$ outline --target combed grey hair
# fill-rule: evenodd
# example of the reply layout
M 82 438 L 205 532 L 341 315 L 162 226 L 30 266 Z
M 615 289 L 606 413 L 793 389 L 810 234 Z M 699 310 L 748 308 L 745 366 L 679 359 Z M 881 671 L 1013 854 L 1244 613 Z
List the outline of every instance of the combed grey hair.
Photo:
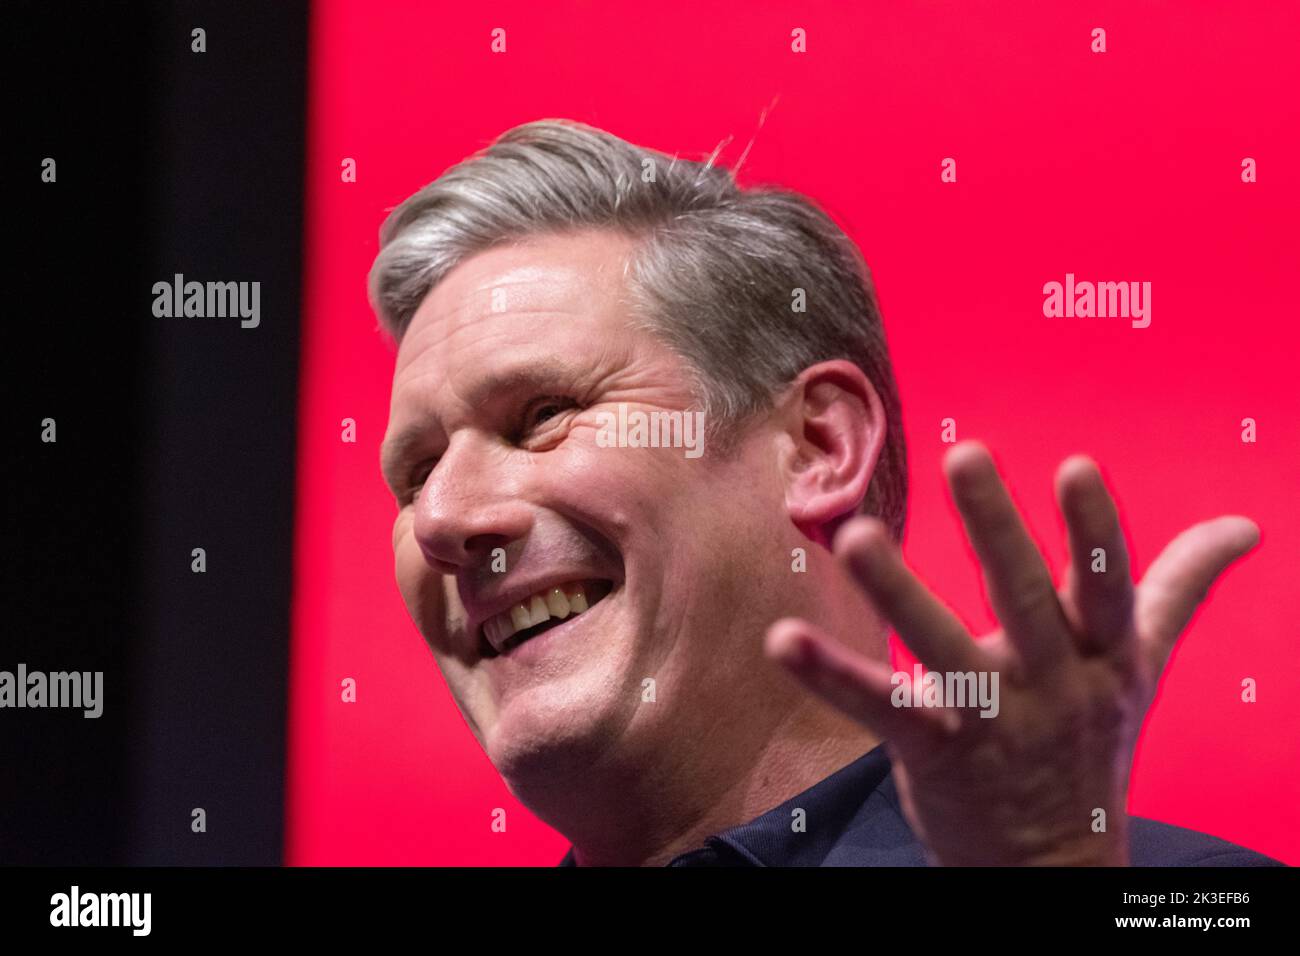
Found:
M 692 373 L 695 394 L 711 430 L 725 438 L 750 417 L 772 407 L 775 398 L 807 367 L 825 360 L 844 359 L 855 363 L 873 384 L 884 406 L 886 432 L 884 445 L 860 511 L 878 516 L 901 543 L 905 523 L 908 483 L 906 450 L 898 395 L 872 279 L 858 249 L 829 216 L 804 196 L 774 187 L 740 189 L 731 170 L 715 164 L 718 150 L 704 162 L 688 161 L 629 143 L 604 131 L 574 121 L 549 119 L 523 124 L 505 132 L 489 146 L 451 168 L 395 208 L 380 228 L 380 250 L 369 276 L 369 298 L 384 328 L 399 342 L 423 299 L 459 262 L 490 247 L 547 234 L 606 228 L 637 240 L 625 270 L 630 325 L 652 333 L 684 359 Z M 795 311 L 798 290 L 803 290 L 806 311 Z

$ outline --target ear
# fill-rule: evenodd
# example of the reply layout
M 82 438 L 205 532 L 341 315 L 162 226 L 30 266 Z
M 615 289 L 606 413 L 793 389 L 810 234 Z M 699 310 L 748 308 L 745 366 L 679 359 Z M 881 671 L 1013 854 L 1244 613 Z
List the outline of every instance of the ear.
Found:
M 792 383 L 781 402 L 781 417 L 786 443 L 780 466 L 786 492 L 785 501 L 791 520 L 805 535 L 829 548 L 836 528 L 846 518 L 856 513 L 865 497 L 884 443 L 886 427 L 883 405 L 873 385 L 860 368 L 845 360 L 833 360 L 810 366 Z

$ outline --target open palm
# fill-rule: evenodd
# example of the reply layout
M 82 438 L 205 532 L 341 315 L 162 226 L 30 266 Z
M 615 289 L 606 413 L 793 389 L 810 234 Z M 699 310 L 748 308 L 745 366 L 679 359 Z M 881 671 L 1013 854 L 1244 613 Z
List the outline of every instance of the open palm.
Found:
M 802 619 L 782 619 L 768 629 L 767 650 L 810 689 L 887 740 L 906 816 L 935 862 L 947 865 L 1126 864 L 1128 851 L 1125 809 L 1133 750 L 1173 646 L 1217 577 L 1258 542 L 1258 527 L 1244 517 L 1226 516 L 1191 526 L 1170 542 L 1135 588 L 1115 505 L 1094 462 L 1081 455 L 1066 460 L 1057 471 L 1056 492 L 1068 529 L 1070 565 L 1060 589 L 1027 531 L 986 448 L 971 440 L 951 448 L 943 463 L 949 487 L 983 571 L 988 596 L 1002 627 L 977 643 L 956 616 L 910 571 L 883 524 L 872 517 L 855 518 L 836 534 L 833 552 L 927 671 L 998 674 L 998 711 L 992 719 L 959 707 L 898 707 L 891 702 L 897 683 L 889 664 L 857 655 Z

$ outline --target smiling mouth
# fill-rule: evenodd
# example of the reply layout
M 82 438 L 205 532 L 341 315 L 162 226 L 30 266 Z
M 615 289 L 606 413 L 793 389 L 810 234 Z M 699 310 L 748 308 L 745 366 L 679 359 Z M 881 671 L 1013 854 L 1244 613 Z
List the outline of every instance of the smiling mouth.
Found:
M 509 609 L 486 620 L 480 630 L 480 649 L 483 657 L 494 657 L 504 654 L 534 637 L 587 611 L 608 595 L 613 588 L 612 582 L 605 580 L 587 580 L 566 583 L 541 590 L 529 596 Z

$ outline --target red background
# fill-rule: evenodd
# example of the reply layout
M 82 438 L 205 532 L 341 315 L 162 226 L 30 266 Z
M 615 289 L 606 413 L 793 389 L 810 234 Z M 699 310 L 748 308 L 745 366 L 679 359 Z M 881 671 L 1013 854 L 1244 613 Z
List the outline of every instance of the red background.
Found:
M 645 5 L 586 2 L 467 4 L 320 3 L 311 18 L 307 244 L 287 815 L 289 864 L 555 864 L 568 845 L 513 800 L 470 734 L 402 603 L 392 576 L 392 504 L 377 470 L 393 361 L 364 297 L 385 211 L 512 125 L 553 115 L 589 122 L 639 144 L 700 160 L 730 135 L 722 160 L 733 165 L 776 100 L 740 171 L 741 183 L 779 182 L 816 198 L 858 242 L 875 275 L 900 384 L 913 479 L 906 557 L 979 633 L 994 626 L 975 564 L 941 479 L 940 419 L 989 444 L 1055 570 L 1065 567 L 1064 531 L 1050 491 L 1055 465 L 1076 449 L 1095 456 L 1115 489 L 1139 572 L 1182 527 L 1221 513 L 1246 513 L 1262 526 L 1262 544 L 1215 587 L 1175 654 L 1138 750 L 1129 811 L 1198 829 L 1300 864 L 1300 663 L 1295 644 L 1300 406 L 1297 400 L 1295 305 L 1300 8 L 1293 4 L 1134 4 L 780 3 L 714 4 L 696 0 Z M 1042 285 L 1069 272 L 1081 279 L 1151 281 L 1152 326 L 1135 330 L 1126 319 L 1045 319 Z M 492 28 L 507 29 L 508 53 L 489 53 Z M 1239 702 L 1243 677 L 1258 681 L 1258 703 Z M 958 183 L 940 182 L 942 158 L 957 159 Z M 1091 28 L 1106 29 L 1108 53 L 1090 52 Z M 1258 183 L 1241 182 L 1241 159 L 1258 160 Z M 1240 421 L 1257 419 L 1258 443 L 1242 444 Z M 790 52 L 792 28 L 807 30 L 808 53 Z M 507 808 L 508 832 L 490 831 L 492 808 Z M 357 703 L 340 702 L 342 678 L 357 679 Z M 342 158 L 357 160 L 358 182 L 340 182 Z M 340 442 L 341 419 L 356 419 L 357 443 Z

